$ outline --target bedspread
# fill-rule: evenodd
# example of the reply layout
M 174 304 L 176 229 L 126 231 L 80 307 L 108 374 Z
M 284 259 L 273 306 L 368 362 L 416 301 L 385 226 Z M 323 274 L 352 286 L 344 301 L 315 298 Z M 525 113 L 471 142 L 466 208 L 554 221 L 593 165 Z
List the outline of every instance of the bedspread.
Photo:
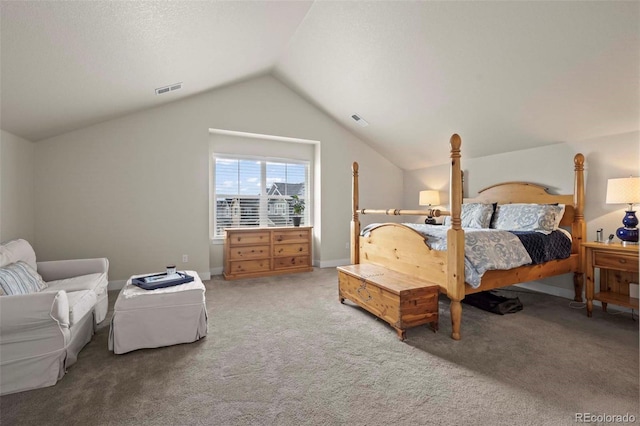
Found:
M 516 235 L 520 239 L 531 258 L 533 264 L 541 264 L 556 259 L 563 259 L 568 258 L 571 254 L 572 242 L 570 234 L 561 230 L 555 230 L 549 234 L 545 234 L 533 231 L 509 231 Z
M 465 281 L 474 288 L 478 288 L 483 274 L 488 270 L 506 270 L 532 263 L 532 259 L 518 237 L 509 231 L 491 229 L 465 228 Z M 408 223 L 404 223 L 402 224 L 415 230 L 427 238 L 426 244 L 433 250 L 447 251 L 447 234 L 449 227 Z M 362 230 L 363 235 L 380 224 L 371 224 Z

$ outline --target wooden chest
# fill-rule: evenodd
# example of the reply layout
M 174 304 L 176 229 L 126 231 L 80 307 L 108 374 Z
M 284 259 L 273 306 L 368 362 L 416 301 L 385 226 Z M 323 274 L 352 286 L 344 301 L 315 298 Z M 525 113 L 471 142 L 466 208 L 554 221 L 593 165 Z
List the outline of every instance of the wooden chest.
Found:
M 223 275 L 225 279 L 230 280 L 242 278 L 257 277 L 296 272 L 305 272 L 312 271 L 312 227 L 287 227 L 285 228 L 230 228 L 225 230 L 224 267 Z
M 438 304 L 439 286 L 435 284 L 373 264 L 361 264 L 338 267 L 339 289 L 339 299 L 342 304 L 346 298 L 390 324 L 396 331 L 400 340 L 404 340 L 406 336 L 405 332 L 407 328 L 413 327 L 424 324 L 431 323 L 434 331 L 438 329 Z

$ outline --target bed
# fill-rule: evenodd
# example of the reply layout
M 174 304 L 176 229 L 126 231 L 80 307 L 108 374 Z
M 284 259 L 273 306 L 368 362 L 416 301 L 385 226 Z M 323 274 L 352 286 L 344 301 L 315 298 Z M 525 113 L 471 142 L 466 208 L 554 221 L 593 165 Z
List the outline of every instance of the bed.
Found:
M 556 195 L 548 193 L 548 189 L 536 184 L 521 182 L 500 183 L 481 190 L 475 198 L 463 198 L 461 160 L 461 138 L 455 133 L 450 140 L 451 156 L 450 179 L 450 211 L 435 210 L 368 209 L 359 207 L 359 165 L 353 162 L 351 241 L 351 264 L 371 263 L 439 285 L 440 291 L 449 298 L 452 327 L 451 337 L 458 341 L 461 337 L 462 301 L 465 295 L 573 272 L 575 301 L 582 301 L 583 276 L 580 247 L 586 232 L 584 216 L 584 155 L 576 154 L 574 158 L 575 184 L 573 194 Z M 465 282 L 465 230 L 461 225 L 461 214 L 463 201 L 469 203 L 506 205 L 512 204 L 565 205 L 560 218 L 556 224 L 570 232 L 570 252 L 566 258 L 553 260 L 539 264 L 531 264 L 504 270 L 486 270 L 475 288 Z M 451 225 L 446 231 L 446 250 L 432 249 L 426 236 L 406 224 L 398 223 L 377 224 L 366 231 L 366 235 L 361 235 L 359 216 L 368 214 L 438 216 L 450 216 Z

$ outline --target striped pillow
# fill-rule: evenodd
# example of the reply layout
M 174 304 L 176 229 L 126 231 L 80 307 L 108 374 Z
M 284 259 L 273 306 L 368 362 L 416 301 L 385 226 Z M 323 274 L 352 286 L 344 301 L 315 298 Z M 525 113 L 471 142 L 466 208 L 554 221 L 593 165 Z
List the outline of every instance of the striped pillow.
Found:
M 33 268 L 23 261 L 18 261 L 0 269 L 0 295 L 14 295 L 34 293 L 46 289 L 47 285 L 42 278 Z

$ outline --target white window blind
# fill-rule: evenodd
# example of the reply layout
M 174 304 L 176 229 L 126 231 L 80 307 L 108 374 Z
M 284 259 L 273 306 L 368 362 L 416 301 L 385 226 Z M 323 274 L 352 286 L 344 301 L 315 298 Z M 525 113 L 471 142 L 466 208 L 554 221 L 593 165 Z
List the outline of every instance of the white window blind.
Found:
M 214 155 L 214 198 L 215 202 L 213 222 L 214 238 L 224 237 L 224 229 L 228 227 L 273 227 L 292 226 L 294 214 L 292 204 L 292 195 L 296 195 L 305 202 L 305 209 L 302 215 L 301 225 L 309 224 L 309 163 L 292 160 L 269 160 L 254 158 Z

